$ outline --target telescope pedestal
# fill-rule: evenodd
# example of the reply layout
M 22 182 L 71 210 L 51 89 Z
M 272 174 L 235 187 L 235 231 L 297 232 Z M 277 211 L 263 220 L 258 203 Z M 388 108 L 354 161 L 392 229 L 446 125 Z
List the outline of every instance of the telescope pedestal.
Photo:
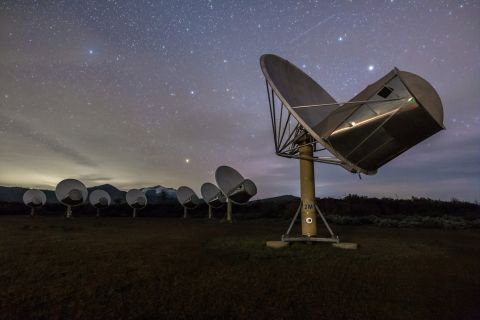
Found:
M 188 211 L 186 207 L 184 207 L 184 213 L 183 218 L 186 219 L 187 217 L 187 211 Z
M 318 212 L 318 213 L 329 232 L 331 236 L 330 238 L 322 237 L 309 236 L 304 234 L 297 236 L 290 236 L 290 232 L 300 212 L 303 207 L 302 200 L 286 232 L 282 237 L 281 240 L 285 242 L 326 242 L 339 243 L 340 241 L 337 235 L 334 234 L 319 208 L 315 202 L 314 206 L 315 208 L 314 212 Z
M 32 218 L 35 214 L 35 209 L 33 206 L 30 211 L 30 215 Z
M 68 219 L 72 218 L 72 211 L 71 206 L 67 206 L 66 218 Z
M 300 204 L 287 230 L 286 234 L 282 235 L 282 241 L 289 242 L 332 242 L 339 243 L 339 238 L 333 232 L 325 218 L 316 203 L 315 196 L 315 183 L 313 157 L 313 146 L 310 144 L 306 144 L 299 147 L 300 163 L 300 178 L 301 200 Z M 317 233 L 317 212 L 328 230 L 331 236 L 330 238 L 316 237 Z M 301 212 L 301 222 L 302 236 L 290 236 L 290 232 L 300 212 Z
M 136 208 L 133 208 L 133 211 L 132 218 L 136 218 Z
M 212 219 L 212 208 L 209 204 L 208 209 L 209 207 L 208 214 L 208 219 Z
M 232 203 L 229 198 L 227 201 L 227 222 L 231 223 L 233 222 L 232 215 Z

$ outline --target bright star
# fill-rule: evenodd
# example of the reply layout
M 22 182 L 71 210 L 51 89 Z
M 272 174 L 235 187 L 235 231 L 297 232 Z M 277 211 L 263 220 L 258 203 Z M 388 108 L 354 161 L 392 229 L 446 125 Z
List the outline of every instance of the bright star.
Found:
M 92 53 L 93 55 L 93 50 L 91 48 L 89 51 L 90 56 Z
M 374 66 L 373 65 L 369 65 L 368 68 L 369 71 L 373 71 L 374 70 Z
M 341 36 L 340 37 L 339 36 L 337 40 L 340 42 L 341 42 L 345 39 Z
M 188 159 L 187 157 L 185 160 L 186 163 L 189 163 L 190 161 L 189 157 Z

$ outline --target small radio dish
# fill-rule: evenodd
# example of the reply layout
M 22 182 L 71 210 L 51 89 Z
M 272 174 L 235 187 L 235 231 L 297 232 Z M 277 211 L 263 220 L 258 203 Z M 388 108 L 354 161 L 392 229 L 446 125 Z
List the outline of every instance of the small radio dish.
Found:
M 322 241 L 339 242 L 338 238 L 334 235 L 315 202 L 313 161 L 318 162 L 339 165 L 353 173 L 375 174 L 379 168 L 399 155 L 444 128 L 442 103 L 435 89 L 425 80 L 418 75 L 395 68 L 381 79 L 370 85 L 348 102 L 338 103 L 317 83 L 300 69 L 288 61 L 273 54 L 265 54 L 260 59 L 261 70 L 265 76 L 276 154 L 283 157 L 300 159 L 300 180 L 302 200 L 289 228 L 282 238 L 286 241 Z M 316 210 L 331 234 L 331 238 L 316 238 Z M 289 233 L 301 208 L 302 215 L 302 238 L 289 238 Z M 327 155 L 315 154 L 326 150 Z
M 57 198 L 60 203 L 64 204 L 67 208 L 66 217 L 71 219 L 72 215 L 71 207 L 78 206 L 84 204 L 87 200 L 88 195 L 88 191 L 84 184 L 78 180 L 74 179 L 66 179 L 57 184 L 55 192 Z
M 100 209 L 106 208 L 110 206 L 111 200 L 111 198 L 108 192 L 104 190 L 98 189 L 90 193 L 89 198 L 90 204 L 97 209 L 97 218 L 100 214 Z
M 230 167 L 226 166 L 221 166 L 217 168 L 215 174 L 215 178 L 220 190 L 224 193 L 228 200 L 227 203 L 227 221 L 232 222 L 231 203 L 240 204 L 245 203 L 257 193 L 257 189 L 255 185 L 251 180 L 243 178 L 243 176 L 234 169 Z
M 251 180 L 243 178 L 243 176 L 234 169 L 230 167 L 226 166 L 221 166 L 216 169 L 215 175 L 216 181 L 219 187 L 229 200 L 237 204 L 241 204 L 246 202 L 258 192 L 255 185 Z
M 27 190 L 23 195 L 23 200 L 24 204 L 30 207 L 31 207 L 30 215 L 33 216 L 35 215 L 35 209 L 38 208 L 42 207 L 46 202 L 46 196 L 44 192 L 40 190 L 30 189 L 32 190 Z
M 218 208 L 222 206 L 227 201 L 225 196 L 221 190 L 215 185 L 207 182 L 208 183 L 204 183 L 201 187 L 201 193 L 204 200 L 207 204 L 209 208 L 209 213 L 208 215 L 210 220 L 212 217 L 212 208 Z
M 198 197 L 192 189 L 186 186 L 180 186 L 176 192 L 177 198 L 179 202 L 184 208 L 184 218 L 188 217 L 187 216 L 187 210 L 196 208 L 199 205 L 200 201 Z
M 126 196 L 126 200 L 129 206 L 133 208 L 133 213 L 131 217 L 136 218 L 136 213 L 137 209 L 139 210 L 145 208 L 147 204 L 147 199 L 145 195 L 141 190 L 137 189 L 132 189 L 127 192 Z
M 223 206 L 224 203 L 226 203 L 226 198 L 225 196 L 219 188 L 215 185 L 211 183 L 204 183 L 201 187 L 201 192 L 202 196 L 206 203 L 215 208 L 219 208 L 219 207 Z

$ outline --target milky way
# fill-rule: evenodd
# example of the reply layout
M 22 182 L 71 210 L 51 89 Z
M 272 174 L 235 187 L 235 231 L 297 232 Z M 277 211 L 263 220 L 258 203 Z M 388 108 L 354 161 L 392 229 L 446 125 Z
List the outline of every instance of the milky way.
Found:
M 434 198 L 476 200 L 480 199 L 480 110 L 480 6 L 479 2 L 445 1 L 211 1 L 0 1 L 0 184 L 51 188 L 60 180 L 68 177 L 82 179 L 88 186 L 107 183 L 123 188 L 159 185 L 175 187 L 187 185 L 198 191 L 203 182 L 214 181 L 214 169 L 221 164 L 231 165 L 258 184 L 259 197 L 298 193 L 298 161 L 275 156 L 264 80 L 259 67 L 259 57 L 265 53 L 275 53 L 301 67 L 339 101 L 347 100 L 395 67 L 417 73 L 431 82 L 441 96 L 444 105 L 446 130 L 423 142 L 380 169 L 378 174 L 361 180 L 336 166 L 316 165 L 317 196 L 340 196 L 350 193 L 392 197 L 426 196 Z

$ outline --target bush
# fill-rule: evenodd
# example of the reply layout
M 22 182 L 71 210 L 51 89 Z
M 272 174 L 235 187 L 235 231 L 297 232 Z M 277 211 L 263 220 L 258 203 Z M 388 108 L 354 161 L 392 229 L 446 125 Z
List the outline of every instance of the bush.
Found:
M 367 225 L 372 224 L 381 227 L 417 228 L 436 228 L 451 229 L 480 228 L 480 219 L 469 221 L 461 217 L 450 216 L 446 215 L 439 217 L 433 217 L 427 216 L 423 217 L 418 215 L 404 216 L 393 218 L 378 217 L 373 215 L 357 217 L 334 215 L 329 215 L 325 218 L 330 222 L 340 225 Z
M 476 219 L 471 222 L 471 226 L 474 228 L 480 228 L 480 219 Z

